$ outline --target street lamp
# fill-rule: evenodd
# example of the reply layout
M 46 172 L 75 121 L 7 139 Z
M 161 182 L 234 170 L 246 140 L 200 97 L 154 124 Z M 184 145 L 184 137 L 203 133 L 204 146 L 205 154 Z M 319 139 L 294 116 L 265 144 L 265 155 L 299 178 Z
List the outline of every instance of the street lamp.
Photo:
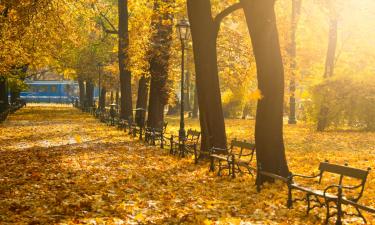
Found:
M 181 19 L 177 25 L 176 25 L 179 38 L 181 42 L 182 53 L 181 56 L 182 56 L 181 61 L 181 87 L 180 116 L 180 124 L 179 135 L 180 151 L 182 158 L 184 155 L 185 147 L 184 143 L 186 134 L 185 130 L 184 117 L 184 69 L 185 47 L 190 37 L 190 25 L 187 19 Z
M 98 109 L 101 110 L 102 110 L 101 101 L 101 70 L 102 64 L 100 63 L 97 64 L 98 68 L 98 93 L 99 91 L 98 96 Z

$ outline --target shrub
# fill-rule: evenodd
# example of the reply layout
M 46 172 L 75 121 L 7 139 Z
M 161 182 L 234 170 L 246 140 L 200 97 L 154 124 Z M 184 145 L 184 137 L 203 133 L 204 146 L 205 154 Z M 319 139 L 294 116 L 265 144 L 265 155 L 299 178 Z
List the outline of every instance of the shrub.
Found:
M 331 78 L 315 86 L 312 91 L 313 95 L 313 103 L 310 111 L 313 119 L 317 124 L 318 130 L 322 131 L 330 126 L 343 127 L 343 126 L 353 128 L 370 130 L 375 131 L 375 77 L 360 78 L 342 77 Z

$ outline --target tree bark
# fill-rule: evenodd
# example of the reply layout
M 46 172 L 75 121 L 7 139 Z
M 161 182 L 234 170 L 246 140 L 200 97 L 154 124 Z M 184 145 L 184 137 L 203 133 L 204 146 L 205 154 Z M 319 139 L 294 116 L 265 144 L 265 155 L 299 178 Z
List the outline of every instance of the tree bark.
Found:
M 188 0 L 187 3 L 188 13 L 191 26 L 191 30 L 193 42 L 193 47 L 196 75 L 196 84 L 200 113 L 200 123 L 202 136 L 201 145 L 201 151 L 207 151 L 213 146 L 225 149 L 227 144 L 224 119 L 222 107 L 217 64 L 217 53 L 216 49 L 217 35 L 217 27 L 212 16 L 210 0 Z
M 148 92 L 148 78 L 147 78 L 144 76 L 142 76 L 139 81 L 138 89 L 138 93 L 136 107 L 138 109 L 140 108 L 145 109 L 147 108 Z M 137 111 L 135 117 L 135 121 L 141 122 L 140 118 L 143 116 L 141 111 Z M 139 126 L 143 125 L 139 123 L 138 126 Z
M 7 81 L 5 77 L 1 76 L 0 77 L 0 113 L 4 112 L 9 106 L 8 93 Z
M 85 99 L 85 92 L 86 94 L 84 82 L 83 80 L 79 78 L 78 80 L 79 90 L 79 97 L 80 107 L 83 108 L 86 100 Z
M 93 80 L 87 80 L 86 83 L 86 91 L 85 95 L 86 99 L 86 103 L 85 107 L 92 107 L 94 104 L 94 85 L 92 81 Z
M 290 99 L 289 103 L 290 108 L 289 117 L 289 124 L 295 124 L 297 123 L 296 118 L 296 101 L 295 97 L 296 85 L 296 71 L 297 67 L 296 60 L 296 35 L 298 24 L 299 17 L 301 6 L 302 0 L 292 0 L 292 6 L 291 27 L 291 40 L 289 50 L 290 62 L 291 60 L 290 67 L 291 74 L 290 83 Z
M 15 87 L 11 89 L 10 92 L 10 103 L 12 104 L 17 102 L 18 99 L 19 101 L 20 97 L 20 90 L 16 87 Z
M 150 86 L 150 92 L 147 125 L 150 127 L 161 128 L 164 120 L 164 109 L 169 97 L 169 90 L 167 86 L 169 63 L 172 35 L 173 14 L 171 14 L 174 1 L 175 0 L 162 0 L 163 6 L 156 0 L 154 3 L 154 16 L 157 18 L 152 25 L 156 31 L 151 38 L 152 48 L 150 52 L 150 59 L 149 59 L 151 79 Z M 171 10 L 167 10 L 163 7 L 169 7 Z M 170 23 L 166 23 L 165 21 L 170 21 Z M 159 13 L 161 9 L 163 13 Z
M 274 173 L 285 177 L 289 175 L 289 171 L 285 154 L 283 138 L 283 108 L 284 86 L 284 73 L 276 23 L 276 19 L 274 9 L 275 0 L 241 0 L 243 5 L 246 19 L 250 34 L 257 67 L 257 71 L 258 87 L 262 95 L 262 99 L 258 100 L 255 129 L 255 140 L 257 149 L 256 153 L 258 162 L 262 170 Z M 257 176 L 257 183 L 262 183 L 268 179 L 262 176 Z
M 104 110 L 106 105 L 106 94 L 107 92 L 105 87 L 103 87 L 102 86 L 101 91 L 99 102 L 99 108 L 100 110 Z
M 128 49 L 129 47 L 129 31 L 128 24 L 129 20 L 128 5 L 128 0 L 118 0 L 119 25 L 118 30 L 119 49 L 118 52 L 119 65 L 120 77 L 121 101 L 120 116 L 121 118 L 126 119 L 132 118 L 132 102 L 131 81 L 131 72 L 128 67 L 129 59 Z

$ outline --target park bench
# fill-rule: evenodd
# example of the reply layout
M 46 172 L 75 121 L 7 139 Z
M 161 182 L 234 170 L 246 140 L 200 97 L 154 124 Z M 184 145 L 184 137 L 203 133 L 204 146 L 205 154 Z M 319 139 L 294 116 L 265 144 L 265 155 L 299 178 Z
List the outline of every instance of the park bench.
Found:
M 210 149 L 209 158 L 210 156 L 210 170 L 212 173 L 215 169 L 215 161 L 217 161 L 218 172 L 218 176 L 221 176 L 221 171 L 228 168 L 228 174 L 234 178 L 236 173 L 241 173 L 246 172 L 253 176 L 253 174 L 256 170 L 255 166 L 252 165 L 254 157 L 255 151 L 255 144 L 249 142 L 243 141 L 239 141 L 235 139 L 231 141 L 230 148 L 224 149 L 214 147 Z M 242 170 L 244 167 L 245 171 Z
M 161 122 L 162 124 L 163 125 L 158 128 L 146 127 L 145 130 L 145 140 L 148 144 L 155 145 L 156 145 L 156 142 L 160 142 L 160 147 L 163 148 L 164 148 L 165 141 L 165 137 L 164 137 L 168 123 L 169 122 Z
M 176 155 L 177 153 L 181 157 L 183 157 L 188 154 L 193 154 L 194 156 L 195 163 L 198 163 L 199 154 L 198 145 L 201 134 L 201 132 L 195 130 L 189 129 L 185 138 L 182 140 L 177 136 L 171 135 L 170 140 L 170 154 Z M 176 137 L 177 139 L 174 138 Z
M 132 122 L 130 121 L 132 121 L 132 117 L 131 116 L 127 119 L 125 119 L 119 118 L 117 126 L 119 130 L 120 129 L 121 129 L 125 131 L 125 133 L 128 129 L 130 135 L 131 133 L 131 126 Z
M 145 126 L 144 124 L 138 125 L 139 124 L 132 122 L 134 123 L 131 123 L 130 127 L 130 131 L 129 131 L 132 136 L 135 137 L 138 135 L 139 135 L 139 139 L 142 140 L 143 138 L 143 137 L 145 130 Z
M 370 169 L 364 170 L 343 165 L 332 164 L 327 161 L 319 163 L 319 174 L 309 176 L 297 174 L 290 174 L 290 177 L 285 178 L 278 175 L 261 170 L 261 166 L 258 164 L 258 175 L 262 176 L 263 175 L 284 181 L 288 186 L 288 198 L 287 205 L 290 209 L 295 201 L 307 201 L 307 215 L 313 209 L 319 207 L 319 208 L 326 207 L 326 224 L 328 223 L 330 218 L 336 215 L 337 216 L 336 225 L 342 225 L 342 215 L 359 216 L 366 224 L 366 220 L 360 210 L 375 214 L 375 209 L 358 203 L 362 196 Z M 295 190 L 302 192 L 306 195 L 305 198 L 297 199 L 293 199 L 292 191 Z M 357 213 L 356 214 L 348 213 L 343 210 L 342 205 L 353 206 Z M 323 182 L 323 174 L 330 174 L 329 183 L 319 189 L 319 187 Z M 295 182 L 296 178 L 314 181 L 313 183 L 307 184 L 302 184 Z M 331 209 L 335 209 L 337 211 L 331 214 Z M 350 182 L 350 185 L 344 185 L 344 182 Z M 258 183 L 258 191 L 261 189 Z M 336 175 L 336 179 L 332 177 Z

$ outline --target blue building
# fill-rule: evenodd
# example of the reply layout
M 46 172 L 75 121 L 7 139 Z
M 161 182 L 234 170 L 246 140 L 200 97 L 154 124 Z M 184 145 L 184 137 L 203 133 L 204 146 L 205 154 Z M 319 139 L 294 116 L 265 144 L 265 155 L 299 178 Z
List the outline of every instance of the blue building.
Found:
M 28 86 L 28 90 L 20 93 L 21 98 L 27 102 L 46 103 L 71 103 L 74 98 L 78 97 L 79 92 L 78 83 L 73 81 L 25 81 Z

